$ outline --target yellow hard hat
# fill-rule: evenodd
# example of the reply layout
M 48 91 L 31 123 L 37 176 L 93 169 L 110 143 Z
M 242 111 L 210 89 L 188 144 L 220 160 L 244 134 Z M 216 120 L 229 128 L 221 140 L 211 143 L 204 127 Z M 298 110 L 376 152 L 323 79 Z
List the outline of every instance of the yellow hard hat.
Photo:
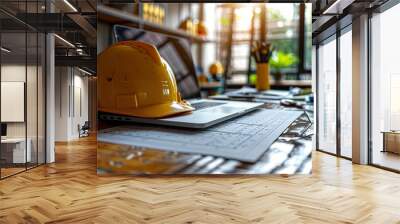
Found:
M 160 118 L 194 110 L 189 103 L 181 99 L 173 72 L 166 61 L 160 56 L 156 48 L 152 45 L 143 42 L 135 41 L 125 41 L 113 45 L 102 52 L 97 59 L 98 83 L 98 103 L 99 111 L 117 114 L 147 118 Z

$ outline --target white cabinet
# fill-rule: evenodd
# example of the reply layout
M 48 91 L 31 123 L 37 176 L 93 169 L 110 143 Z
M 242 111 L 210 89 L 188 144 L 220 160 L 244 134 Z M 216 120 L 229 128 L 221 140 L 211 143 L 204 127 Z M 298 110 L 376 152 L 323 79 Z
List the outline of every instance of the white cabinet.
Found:
M 11 153 L 12 151 L 12 163 L 20 163 L 31 162 L 32 158 L 31 147 L 32 149 L 32 143 L 31 139 L 28 138 L 26 142 L 25 143 L 25 138 L 8 138 L 6 139 L 2 139 L 1 141 L 2 147 L 6 147 Z M 27 143 L 26 152 L 25 149 L 25 144 Z

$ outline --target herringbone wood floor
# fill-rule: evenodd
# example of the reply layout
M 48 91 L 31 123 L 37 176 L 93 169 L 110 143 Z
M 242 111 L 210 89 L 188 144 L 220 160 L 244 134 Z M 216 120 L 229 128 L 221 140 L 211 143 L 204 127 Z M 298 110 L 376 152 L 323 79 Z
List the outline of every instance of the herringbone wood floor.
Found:
M 314 173 L 310 176 L 300 176 L 284 177 L 280 176 L 204 177 L 199 176 L 183 177 L 96 177 L 96 142 L 93 137 L 85 140 L 57 145 L 57 163 L 40 167 L 10 178 L 0 181 L 0 223 L 172 223 L 374 223 L 400 223 L 400 175 L 366 166 L 353 165 L 348 161 L 317 152 L 313 156 Z

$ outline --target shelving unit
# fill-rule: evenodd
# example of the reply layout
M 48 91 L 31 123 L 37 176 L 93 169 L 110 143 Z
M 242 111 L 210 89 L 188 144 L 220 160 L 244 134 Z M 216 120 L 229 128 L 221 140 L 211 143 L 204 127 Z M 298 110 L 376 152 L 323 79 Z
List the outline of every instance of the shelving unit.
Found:
M 218 36 L 212 39 L 195 35 L 193 35 L 178 28 L 174 28 L 169 23 L 165 25 L 156 23 L 143 19 L 140 14 L 136 14 L 132 11 L 113 7 L 108 5 L 98 5 L 97 10 L 99 21 L 112 25 L 113 24 L 118 24 L 128 26 L 179 37 L 187 39 L 194 45 L 194 57 L 197 65 L 204 66 L 203 61 L 203 45 L 208 43 L 226 46 L 219 49 L 228 50 L 230 45 L 249 44 L 255 40 L 250 39 L 255 36 L 259 37 L 262 30 L 258 26 L 252 35 L 232 38 L 232 40 L 223 40 L 223 37 L 234 36 L 228 28 L 218 30 Z M 280 88 L 287 88 L 290 86 L 295 86 L 307 88 L 311 86 L 311 81 L 307 80 L 284 80 L 283 82 L 277 83 L 272 83 L 272 86 Z M 216 86 L 228 87 L 232 87 L 236 86 L 240 88 L 240 85 L 250 85 L 249 81 L 242 83 L 231 82 L 231 80 L 224 83 L 212 84 L 202 84 L 201 89 L 219 88 Z M 270 30 L 278 30 L 296 27 L 296 22 L 291 21 L 284 24 L 272 23 L 268 25 Z M 268 35 L 260 35 L 272 40 L 297 38 L 296 33 L 290 38 L 281 33 L 271 33 Z M 200 5 L 197 19 L 202 21 L 204 16 L 204 6 Z M 235 35 L 249 32 L 242 30 L 234 31 Z M 247 74 L 248 77 L 253 72 L 251 69 L 248 71 L 244 71 L 243 74 Z M 219 56 L 225 55 L 227 59 L 235 56 L 226 53 Z M 234 13 L 234 9 L 230 9 L 232 14 Z M 225 66 L 231 68 L 229 63 Z M 266 33 L 266 29 L 262 32 Z M 237 55 L 234 57 L 242 57 Z M 243 56 L 247 58 L 249 56 Z M 234 73 L 236 71 L 230 71 Z
M 157 24 L 143 19 L 130 13 L 104 5 L 98 5 L 97 9 L 98 15 L 98 19 L 105 22 L 114 24 L 118 24 L 135 27 L 139 27 L 146 30 L 172 35 L 189 39 L 193 43 L 211 43 L 216 41 L 204 37 L 192 35 L 184 31 L 177 28 L 175 29 L 170 28 L 163 25 Z
M 271 87 L 275 87 L 279 89 L 282 88 L 282 89 L 286 89 L 290 87 L 311 88 L 312 83 L 311 80 L 282 80 L 279 82 L 274 81 L 276 80 L 271 80 Z M 228 85 L 231 88 L 240 88 L 244 85 L 251 86 L 249 87 L 254 87 L 254 85 L 252 85 L 244 83 L 229 82 Z

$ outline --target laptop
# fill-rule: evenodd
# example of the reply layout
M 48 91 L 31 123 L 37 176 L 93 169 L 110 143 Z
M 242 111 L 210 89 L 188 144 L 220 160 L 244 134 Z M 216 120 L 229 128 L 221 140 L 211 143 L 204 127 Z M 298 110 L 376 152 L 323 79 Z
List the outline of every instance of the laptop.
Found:
M 179 91 L 184 99 L 189 101 L 195 109 L 193 112 L 176 116 L 158 119 L 151 119 L 128 116 L 117 115 L 108 113 L 100 113 L 100 119 L 135 122 L 162 125 L 191 128 L 206 128 L 219 123 L 242 115 L 252 111 L 263 105 L 263 103 L 242 102 L 234 101 L 220 101 L 216 100 L 200 99 L 200 88 L 197 81 L 196 72 L 191 53 L 189 40 L 164 34 L 157 33 L 120 25 L 113 25 L 113 34 L 114 42 L 118 42 L 128 40 L 135 40 L 149 43 L 157 47 L 160 54 L 170 65 L 175 75 Z

